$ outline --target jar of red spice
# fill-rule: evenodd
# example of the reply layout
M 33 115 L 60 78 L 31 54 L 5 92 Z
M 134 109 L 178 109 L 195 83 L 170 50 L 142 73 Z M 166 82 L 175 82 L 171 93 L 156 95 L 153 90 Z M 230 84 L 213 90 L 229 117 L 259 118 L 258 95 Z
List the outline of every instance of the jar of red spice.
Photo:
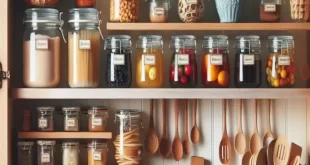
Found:
M 96 4 L 96 0 L 75 0 L 76 2 L 76 6 L 79 7 L 94 7 Z
M 228 37 L 223 35 L 215 35 L 211 36 L 206 36 L 204 37 L 203 46 L 205 53 L 202 60 L 202 68 L 201 72 L 202 76 L 202 84 L 206 87 L 212 87 L 210 88 L 219 87 L 228 87 L 229 83 L 230 76 L 229 73 L 229 68 L 228 47 Z
M 171 39 L 170 47 L 173 51 L 172 59 L 171 63 L 170 72 L 169 83 L 170 81 L 170 86 L 174 88 L 188 88 L 195 87 L 197 83 L 197 73 L 196 52 L 196 41 L 195 36 L 189 35 L 180 35 L 178 36 L 172 36 L 172 41 Z

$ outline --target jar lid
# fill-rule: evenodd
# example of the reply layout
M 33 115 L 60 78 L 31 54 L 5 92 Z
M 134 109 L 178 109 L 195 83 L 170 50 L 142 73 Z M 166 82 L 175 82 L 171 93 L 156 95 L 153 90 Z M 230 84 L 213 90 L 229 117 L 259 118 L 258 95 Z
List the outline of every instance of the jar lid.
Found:
M 55 111 L 55 107 L 37 107 L 38 112 L 39 111 L 46 112 L 51 112 Z
M 137 42 L 136 47 L 141 49 L 152 48 L 158 48 L 162 49 L 163 47 L 163 45 L 162 36 L 158 35 L 142 35 L 138 37 L 138 41 Z
M 131 43 L 131 37 L 127 35 L 111 35 L 106 38 L 106 43 L 105 47 L 110 49 L 123 48 L 131 48 L 132 44 Z
M 178 35 L 176 36 L 172 36 L 171 39 L 170 48 L 172 49 L 189 48 L 196 48 L 196 37 L 192 35 Z
M 57 23 L 62 24 L 63 22 L 61 19 L 61 14 L 63 13 L 58 13 L 60 12 L 56 9 L 48 8 L 30 8 L 25 11 L 25 14 L 24 23 L 38 23 L 40 22 L 45 23 L 43 22 L 49 23 L 47 22 L 53 23 Z
M 116 115 L 118 118 L 125 117 L 130 117 L 132 119 L 140 119 L 141 117 L 141 112 L 139 110 L 133 109 L 120 109 L 122 110 L 117 110 Z
M 51 141 L 39 140 L 38 142 L 37 140 L 37 145 L 55 145 L 56 143 L 56 141 Z
M 32 142 L 20 141 L 19 143 L 18 141 L 18 146 L 33 146 L 34 144 L 34 142 Z
M 202 47 L 205 48 L 226 48 L 227 50 L 228 46 L 228 36 L 222 35 L 207 35 L 209 36 L 204 36 L 203 44 Z
M 69 10 L 69 23 L 80 23 L 78 22 L 92 23 L 99 24 L 100 22 L 99 16 L 100 12 L 98 12 L 98 10 L 94 8 L 74 8 Z
M 79 146 L 79 142 L 63 142 L 62 145 L 64 147 L 78 147 Z
M 236 39 L 236 44 L 237 48 L 246 49 L 251 49 L 252 47 L 257 48 L 261 47 L 260 46 L 260 37 L 256 35 L 250 35 L 248 36 L 237 36 Z
M 63 106 L 62 111 L 67 112 L 79 112 L 81 108 L 79 107 L 64 107 Z
M 88 110 L 108 110 L 108 107 L 106 106 L 91 106 L 93 107 L 89 107 Z
M 268 39 L 268 47 L 271 48 L 277 49 L 286 48 L 292 48 L 290 49 L 294 48 L 294 40 L 293 36 L 269 36 Z
M 93 140 L 93 141 L 88 143 L 88 147 L 91 148 L 107 148 L 107 143 L 95 140 Z

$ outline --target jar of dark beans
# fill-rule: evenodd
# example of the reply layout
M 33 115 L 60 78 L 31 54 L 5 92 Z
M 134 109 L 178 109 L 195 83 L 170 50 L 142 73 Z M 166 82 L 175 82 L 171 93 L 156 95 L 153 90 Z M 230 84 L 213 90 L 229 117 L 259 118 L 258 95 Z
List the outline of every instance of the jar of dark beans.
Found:
M 131 66 L 131 55 L 132 51 L 131 46 L 131 37 L 126 35 L 112 35 L 114 36 L 109 36 L 106 40 L 106 45 L 105 45 L 107 53 L 106 77 L 106 80 L 108 87 L 115 88 L 127 88 L 131 86 L 132 78 L 131 80 L 132 75 Z

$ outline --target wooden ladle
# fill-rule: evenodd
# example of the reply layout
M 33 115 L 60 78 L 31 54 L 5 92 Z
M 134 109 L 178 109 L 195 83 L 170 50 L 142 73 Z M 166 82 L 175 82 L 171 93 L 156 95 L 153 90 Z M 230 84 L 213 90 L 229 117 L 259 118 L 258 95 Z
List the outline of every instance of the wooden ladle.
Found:
M 223 134 L 222 139 L 219 146 L 219 158 L 222 164 L 230 164 L 231 160 L 231 144 L 229 140 L 229 138 L 227 134 L 226 121 L 226 104 L 227 104 L 225 99 L 224 98 L 222 105 L 223 103 Z
M 159 151 L 162 158 L 167 158 L 171 153 L 171 144 L 167 136 L 167 131 L 166 120 L 167 122 L 166 113 L 166 102 L 164 98 L 162 101 L 162 109 L 163 125 L 163 129 L 162 138 L 160 142 Z
M 250 144 L 250 150 L 252 154 L 253 155 L 258 153 L 262 147 L 261 140 L 258 132 L 257 123 L 257 108 L 258 104 L 256 98 L 255 100 L 255 106 L 254 123 L 254 132 L 252 136 L 251 135 Z
M 185 108 L 184 115 L 185 113 L 184 118 L 185 116 L 184 125 L 184 139 L 182 145 L 183 143 L 183 150 L 185 155 L 189 155 L 190 153 L 191 146 L 190 145 L 190 141 L 188 135 L 188 100 L 185 100 Z
M 238 118 L 238 132 L 235 137 L 234 145 L 236 152 L 240 154 L 244 154 L 246 150 L 246 138 L 244 132 L 243 134 L 242 123 L 242 99 L 239 100 Z
M 264 136 L 263 140 L 264 146 L 268 146 L 274 138 L 274 137 L 271 130 L 270 113 L 271 105 L 271 101 L 269 98 L 268 103 L 268 110 L 267 117 L 268 125 L 268 129 L 265 135 Z
M 149 155 L 152 155 L 156 153 L 159 147 L 159 140 L 154 127 L 153 116 L 153 99 L 151 99 L 150 102 L 150 119 L 149 128 L 146 137 L 145 142 L 146 150 Z
M 194 99 L 193 105 L 194 113 L 194 125 L 191 131 L 191 140 L 193 144 L 197 144 L 199 141 L 200 135 L 199 130 L 197 126 L 197 119 L 196 121 L 197 115 L 197 99 Z
M 178 126 L 178 119 L 179 113 L 178 100 L 175 100 L 175 135 L 172 145 L 172 154 L 175 161 L 178 161 L 182 159 L 183 155 L 183 149 L 182 142 L 179 137 Z

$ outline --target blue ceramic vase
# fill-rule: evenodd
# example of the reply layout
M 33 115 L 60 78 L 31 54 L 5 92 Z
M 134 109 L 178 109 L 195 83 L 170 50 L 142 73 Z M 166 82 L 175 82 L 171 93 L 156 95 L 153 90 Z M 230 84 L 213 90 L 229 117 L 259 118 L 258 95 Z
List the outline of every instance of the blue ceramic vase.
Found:
M 239 11 L 240 4 L 240 0 L 215 0 L 217 11 L 220 18 L 220 22 L 224 23 L 228 23 L 237 22 L 238 15 Z

